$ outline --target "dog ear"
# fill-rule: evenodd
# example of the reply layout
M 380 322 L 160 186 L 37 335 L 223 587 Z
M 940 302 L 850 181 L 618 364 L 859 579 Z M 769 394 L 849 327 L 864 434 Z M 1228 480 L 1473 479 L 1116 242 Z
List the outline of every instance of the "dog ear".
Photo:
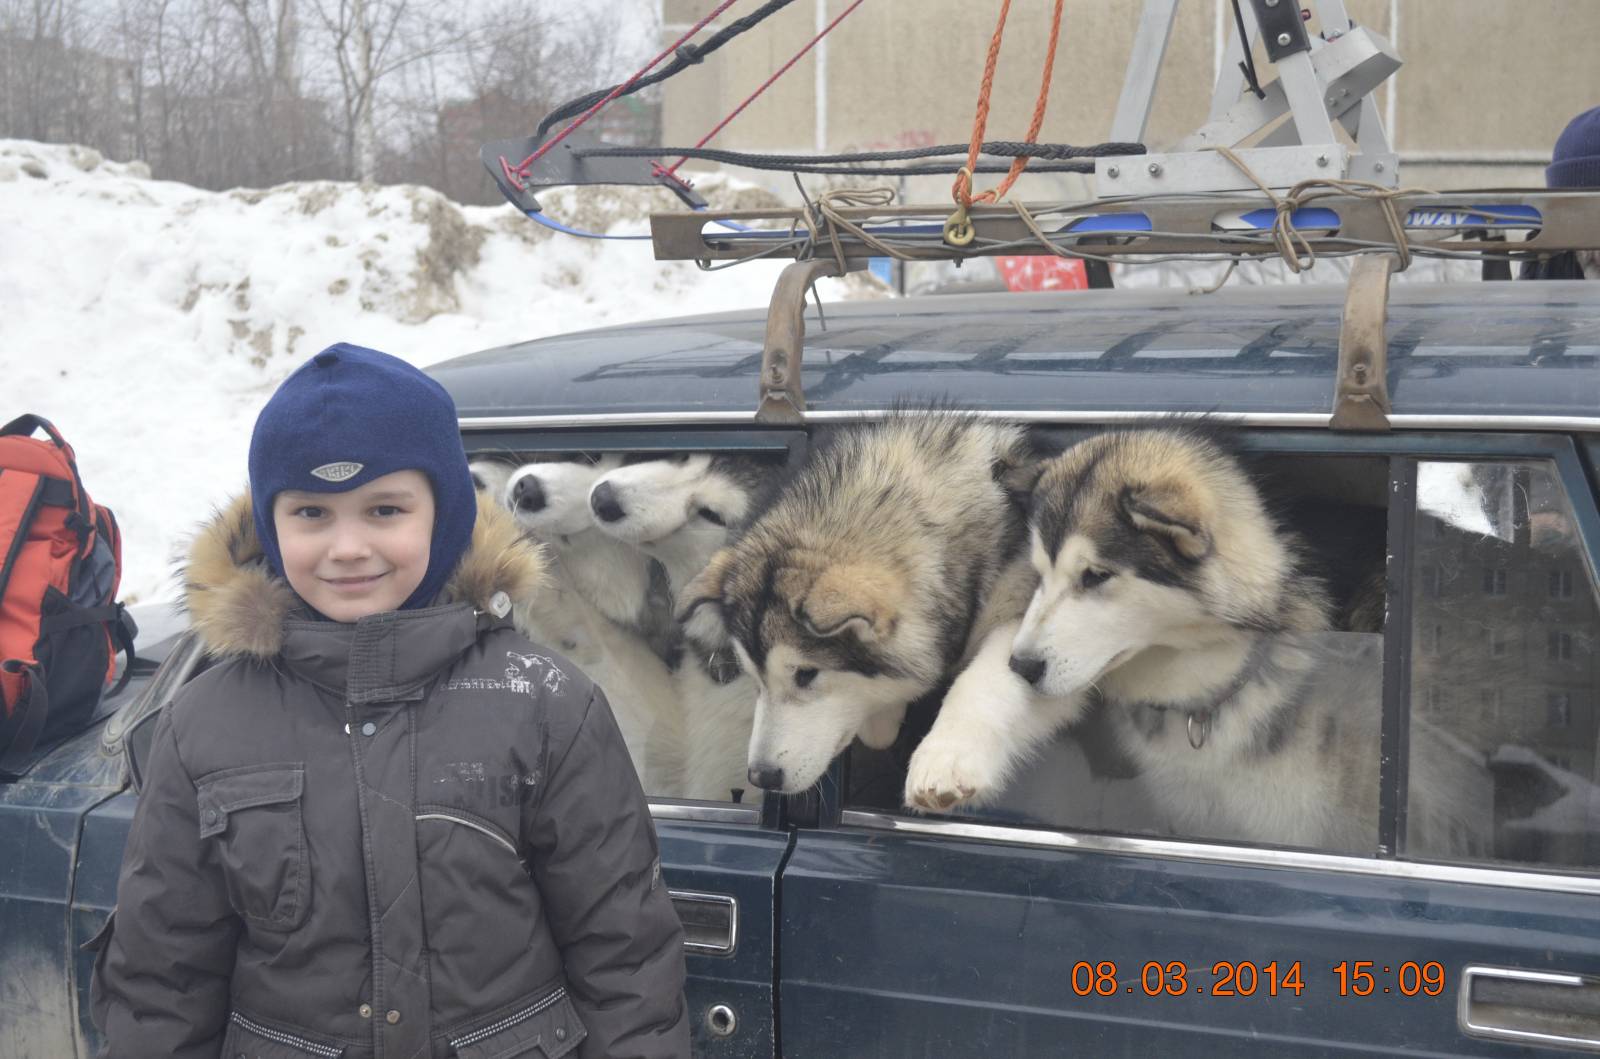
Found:
M 1195 563 L 1209 555 L 1212 549 L 1212 538 L 1203 525 L 1199 502 L 1192 489 L 1182 484 L 1172 484 L 1124 488 L 1119 499 L 1120 508 L 1136 529 L 1163 538 L 1180 557 Z
M 1005 491 L 1013 497 L 1025 498 L 1032 493 L 1046 466 L 1046 461 L 1042 459 L 1027 459 L 1020 462 L 996 464 L 995 477 Z
M 803 596 L 791 595 L 794 617 L 813 635 L 826 638 L 852 631 L 864 642 L 879 642 L 893 634 L 904 600 L 903 580 L 887 568 L 860 563 L 829 565 L 815 575 Z
M 679 594 L 674 617 L 683 627 L 686 635 L 702 644 L 720 647 L 728 641 L 728 633 L 724 617 L 725 582 L 733 567 L 734 553 L 731 548 L 723 548 L 714 553 L 704 569 L 687 583 Z

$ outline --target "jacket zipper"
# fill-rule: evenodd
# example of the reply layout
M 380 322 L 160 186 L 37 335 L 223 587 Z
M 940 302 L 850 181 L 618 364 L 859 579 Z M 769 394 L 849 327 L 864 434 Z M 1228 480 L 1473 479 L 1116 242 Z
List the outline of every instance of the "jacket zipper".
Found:
M 566 995 L 564 987 L 557 987 L 555 991 L 531 1006 L 513 1014 L 495 1023 L 459 1037 L 450 1038 L 452 1046 L 458 1049 L 473 1044 L 533 1017 L 554 1004 Z
M 426 812 L 416 814 L 416 820 L 425 820 L 432 819 L 453 822 L 473 829 L 489 837 L 520 859 L 520 853 L 513 844 L 497 831 L 467 818 L 453 814 L 438 812 Z
M 231 1012 L 230 1019 L 242 1028 L 252 1033 L 286 1046 L 297 1048 L 310 1054 L 321 1056 L 327 1059 L 336 1059 L 343 1054 L 343 1049 L 316 1043 L 297 1036 L 263 1026 L 241 1015 L 237 1012 Z

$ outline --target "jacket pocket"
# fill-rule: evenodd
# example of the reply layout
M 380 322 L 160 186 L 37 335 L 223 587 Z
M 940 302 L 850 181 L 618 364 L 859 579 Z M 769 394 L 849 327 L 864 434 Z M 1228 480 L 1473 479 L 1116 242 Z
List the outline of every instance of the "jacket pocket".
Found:
M 515 840 L 503 829 L 491 821 L 475 813 L 453 806 L 429 803 L 418 806 L 415 818 L 418 823 L 429 820 L 444 822 L 468 828 L 512 855 L 527 867 Z
M 504 1008 L 475 1028 L 454 1031 L 449 1039 L 458 1059 L 511 1059 L 518 1056 L 533 1059 L 556 1059 L 572 1051 L 583 1041 L 587 1032 L 573 1007 L 564 987 L 557 986 L 553 991 Z
M 338 1044 L 311 1038 L 298 1031 L 283 1030 L 263 1024 L 233 1011 L 221 1052 L 222 1059 L 306 1059 L 313 1056 L 322 1059 L 338 1059 L 346 1053 L 344 1047 Z
M 198 780 L 197 793 L 201 841 L 214 841 L 225 875 L 232 908 L 252 923 L 269 930 L 292 930 L 304 923 L 311 893 L 301 802 L 304 774 L 302 765 L 281 763 L 226 770 Z

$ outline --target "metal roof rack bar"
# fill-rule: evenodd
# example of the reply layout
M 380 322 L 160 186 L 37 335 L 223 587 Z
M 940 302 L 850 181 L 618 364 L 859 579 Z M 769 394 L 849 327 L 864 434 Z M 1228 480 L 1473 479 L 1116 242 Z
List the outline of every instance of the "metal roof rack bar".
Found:
M 1339 337 L 1336 388 L 1330 427 L 1336 430 L 1365 431 L 1388 431 L 1391 407 L 1387 386 L 1387 313 L 1390 279 L 1399 259 L 1393 254 L 1362 255 L 1354 262 L 1349 278 Z
M 806 296 L 817 278 L 842 276 L 844 271 L 865 268 L 863 260 L 843 260 L 829 257 L 794 262 L 785 267 L 776 283 L 769 307 L 759 383 L 759 402 L 755 417 L 759 423 L 796 424 L 804 422 L 806 405 L 801 376 L 805 324 L 804 317 Z
M 1257 259 L 1278 256 L 1270 235 L 1276 210 L 1263 194 L 1214 193 L 1031 205 L 1028 210 L 1053 247 L 1062 253 L 1123 258 L 1156 255 L 1215 255 Z M 1395 202 L 1412 252 L 1436 250 L 1459 254 L 1540 254 L 1600 247 L 1600 191 L 1505 190 L 1401 193 Z M 660 213 L 651 216 L 653 246 L 657 260 L 727 261 L 763 256 L 810 258 L 823 251 L 853 259 L 882 255 L 882 251 L 843 228 L 816 217 L 817 236 L 807 235 L 807 211 L 800 209 Z M 1044 252 L 1036 235 L 1013 206 L 979 206 L 970 213 L 978 237 L 964 248 L 947 245 L 941 235 L 949 204 L 835 208 L 834 213 L 911 260 L 944 260 Z M 1356 195 L 1327 195 L 1303 205 L 1291 215 L 1296 231 L 1318 254 L 1381 251 L 1394 244 L 1380 201 Z M 1509 243 L 1480 235 L 1512 232 L 1526 237 Z M 724 230 L 717 222 L 732 222 L 743 230 Z

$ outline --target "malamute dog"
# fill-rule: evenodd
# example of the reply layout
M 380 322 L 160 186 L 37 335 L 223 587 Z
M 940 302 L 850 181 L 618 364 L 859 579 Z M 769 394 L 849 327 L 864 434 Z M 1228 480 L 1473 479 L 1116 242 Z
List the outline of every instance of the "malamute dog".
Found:
M 771 474 L 770 464 L 753 457 L 734 454 L 680 454 L 672 457 L 634 462 L 607 472 L 596 481 L 588 497 L 591 516 L 602 530 L 658 559 L 674 591 L 692 580 L 755 507 Z M 691 641 L 674 677 L 684 716 L 685 756 L 682 791 L 684 797 L 726 801 L 748 787 L 746 758 L 757 690 L 726 650 L 697 648 Z
M 910 764 L 906 802 L 930 810 L 997 794 L 1016 766 L 1080 714 L 1091 691 L 1104 697 L 1118 735 L 1153 797 L 1184 835 L 1369 851 L 1376 840 L 1381 666 L 1373 637 L 1332 637 L 1329 595 L 1298 538 L 1274 523 L 1249 475 L 1205 424 L 1180 424 L 1153 429 L 1116 431 L 1087 439 L 1045 464 L 1033 490 L 1028 521 L 1030 557 L 1039 585 L 1021 617 L 1009 652 L 991 651 L 961 677 L 974 679 L 973 695 L 951 694 Z
M 763 513 L 678 594 L 680 616 L 692 641 L 730 645 L 758 690 L 748 757 L 748 779 L 759 787 L 791 793 L 810 787 L 854 737 L 876 748 L 893 743 L 908 704 L 932 690 L 958 668 L 982 632 L 1009 556 L 1018 553 L 1023 531 L 1022 510 L 1011 490 L 1034 460 L 1023 429 L 948 411 L 907 411 L 873 424 L 843 428 L 821 442 Z
M 683 454 L 627 464 L 607 471 L 595 480 L 587 499 L 594 523 L 605 533 L 657 559 L 664 567 L 673 592 L 677 592 L 703 569 L 709 557 L 727 542 L 730 529 L 743 523 L 757 501 L 770 474 L 769 466 L 754 458 L 735 454 Z
M 595 460 L 549 461 L 521 465 L 508 474 L 503 500 L 529 534 L 547 545 L 568 583 L 610 620 L 642 636 L 661 657 L 669 659 L 679 650 L 677 630 L 671 615 L 671 592 L 661 567 L 642 551 L 600 530 L 589 511 L 588 496 L 596 480 L 623 465 L 621 456 L 604 455 Z

